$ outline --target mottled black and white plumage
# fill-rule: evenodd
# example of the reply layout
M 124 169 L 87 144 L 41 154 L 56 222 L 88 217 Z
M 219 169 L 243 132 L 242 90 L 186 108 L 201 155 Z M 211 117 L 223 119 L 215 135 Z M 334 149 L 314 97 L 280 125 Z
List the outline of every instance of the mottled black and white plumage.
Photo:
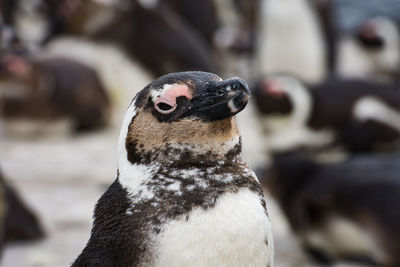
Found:
M 272 266 L 273 242 L 263 194 L 256 176 L 242 158 L 240 136 L 233 116 L 246 106 L 249 94 L 248 86 L 241 80 L 236 78 L 224 80 L 213 74 L 202 72 L 185 72 L 165 75 L 151 83 L 136 96 L 129 107 L 122 126 L 119 143 L 118 178 L 100 199 L 95 209 L 94 222 L 91 236 L 86 247 L 72 266 Z

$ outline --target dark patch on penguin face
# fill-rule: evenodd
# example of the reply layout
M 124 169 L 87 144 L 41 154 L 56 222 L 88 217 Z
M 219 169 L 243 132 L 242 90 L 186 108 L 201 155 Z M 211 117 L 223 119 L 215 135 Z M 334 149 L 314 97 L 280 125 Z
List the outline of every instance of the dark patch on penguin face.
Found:
M 129 126 L 125 145 L 128 152 L 128 158 L 131 163 L 148 163 L 155 160 L 168 161 L 176 155 L 185 160 L 194 159 L 199 156 L 206 157 L 214 156 L 218 158 L 224 157 L 234 146 L 233 140 L 239 140 L 239 134 L 234 116 L 246 106 L 249 95 L 249 90 L 245 82 L 237 78 L 230 79 L 223 81 L 217 75 L 203 72 L 185 72 L 166 75 L 161 77 L 149 85 L 138 94 L 135 102 L 136 114 Z
M 250 91 L 246 83 L 242 80 L 238 78 L 233 78 L 226 80 L 217 82 L 213 81 L 209 81 L 202 85 L 202 86 L 198 92 L 198 96 L 192 99 L 190 109 L 183 115 L 189 117 L 197 117 L 204 121 L 215 121 L 224 119 L 232 116 L 243 110 L 247 103 L 250 95 Z
M 285 86 L 278 81 L 270 77 L 268 77 L 259 80 L 254 87 L 255 102 L 258 109 L 260 113 L 265 114 L 290 114 L 293 110 L 293 105 L 290 100 L 287 94 L 282 87 Z
M 128 159 L 131 163 L 150 164 L 151 162 L 160 161 L 160 159 L 165 159 L 164 164 L 168 163 L 168 160 L 173 159 L 169 163 L 172 165 L 177 165 L 176 161 L 179 161 L 179 166 L 182 167 L 186 166 L 189 167 L 195 164 L 200 165 L 206 167 L 214 166 L 216 160 L 221 160 L 222 156 L 210 150 L 209 150 L 204 153 L 196 153 L 188 147 L 180 148 L 172 147 L 170 143 L 166 143 L 162 149 L 147 151 L 142 147 L 138 147 L 137 143 L 134 142 L 129 144 L 127 151 L 128 151 Z M 239 142 L 226 152 L 223 156 L 223 160 L 230 162 L 238 155 L 241 153 L 241 141 L 239 138 Z
M 379 34 L 377 27 L 374 22 L 370 21 L 367 21 L 360 26 L 357 32 L 357 39 L 362 46 L 368 49 L 379 50 L 377 49 L 382 49 L 385 45 L 385 41 L 383 37 Z

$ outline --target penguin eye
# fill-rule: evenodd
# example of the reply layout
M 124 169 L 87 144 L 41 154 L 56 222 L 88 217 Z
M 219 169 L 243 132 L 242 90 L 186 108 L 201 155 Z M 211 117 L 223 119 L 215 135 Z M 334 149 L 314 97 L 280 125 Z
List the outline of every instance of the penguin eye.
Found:
M 176 109 L 176 105 L 172 106 L 170 104 L 163 102 L 159 102 L 155 104 L 155 107 L 157 111 L 163 114 L 167 114 L 170 113 Z
M 166 111 L 173 108 L 173 107 L 166 103 L 159 103 L 157 106 L 158 108 L 164 111 Z

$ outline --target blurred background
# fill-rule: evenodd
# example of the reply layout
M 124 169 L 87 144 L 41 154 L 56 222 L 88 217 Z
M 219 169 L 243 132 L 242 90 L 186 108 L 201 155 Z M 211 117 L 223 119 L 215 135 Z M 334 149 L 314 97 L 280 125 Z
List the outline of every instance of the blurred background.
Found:
M 239 75 L 248 82 L 253 92 L 249 106 L 237 116 L 242 137 L 244 157 L 256 172 L 264 189 L 272 222 L 276 249 L 275 266 L 400 266 L 400 55 L 400 1 L 396 0 L 62 0 L 0 0 L 0 233 L 2 256 L 0 265 L 8 267 L 48 267 L 69 266 L 83 249 L 89 237 L 95 203 L 116 177 L 117 139 L 124 112 L 137 92 L 158 76 L 174 71 L 199 70 L 218 73 L 223 79 Z

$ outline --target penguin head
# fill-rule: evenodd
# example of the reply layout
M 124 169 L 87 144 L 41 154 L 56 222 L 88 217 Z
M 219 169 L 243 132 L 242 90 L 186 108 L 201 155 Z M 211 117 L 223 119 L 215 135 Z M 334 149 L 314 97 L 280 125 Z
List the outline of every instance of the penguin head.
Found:
M 388 18 L 384 17 L 375 17 L 365 21 L 358 27 L 357 32 L 357 38 L 360 44 L 366 49 L 377 51 L 383 50 L 392 44 L 395 44 L 397 49 L 399 44 L 399 32 L 396 26 L 395 22 Z
M 303 84 L 296 78 L 290 75 L 280 74 L 271 74 L 267 76 L 260 79 L 255 83 L 254 88 L 254 93 L 256 106 L 259 112 L 264 115 L 289 115 L 294 111 L 296 103 L 296 97 L 299 93 L 307 91 Z
M 162 162 L 169 162 L 185 158 L 186 160 L 192 157 L 200 157 L 214 158 L 218 160 L 223 158 L 233 149 L 240 150 L 240 138 L 234 115 L 243 110 L 247 103 L 250 93 L 248 86 L 243 80 L 236 78 L 225 80 L 214 74 L 203 72 L 183 72 L 169 74 L 159 78 L 147 86 L 137 94 L 131 104 L 125 117 L 120 136 L 119 153 L 127 157 L 130 164 L 148 164 L 155 161 Z

